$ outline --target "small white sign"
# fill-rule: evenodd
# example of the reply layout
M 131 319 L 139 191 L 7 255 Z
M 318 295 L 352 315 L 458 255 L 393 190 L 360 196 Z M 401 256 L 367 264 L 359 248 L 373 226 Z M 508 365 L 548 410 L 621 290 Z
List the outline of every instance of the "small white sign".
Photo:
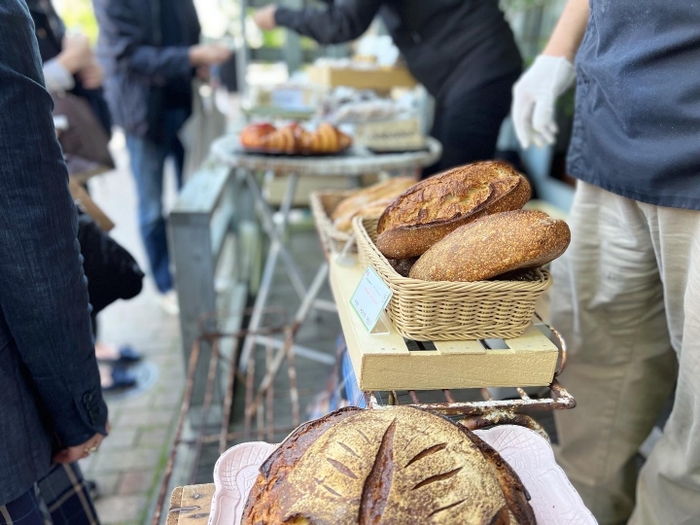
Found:
M 368 266 L 359 284 L 350 301 L 352 306 L 369 332 L 373 330 L 393 293 L 373 268 Z

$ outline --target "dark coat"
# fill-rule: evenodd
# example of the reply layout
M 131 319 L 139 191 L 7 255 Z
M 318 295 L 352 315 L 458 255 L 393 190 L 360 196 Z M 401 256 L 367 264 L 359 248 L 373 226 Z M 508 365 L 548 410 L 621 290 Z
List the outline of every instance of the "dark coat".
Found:
M 459 83 L 459 89 L 464 91 L 486 85 L 493 81 L 521 71 L 521 59 L 511 31 L 496 0 L 336 0 L 328 3 L 328 8 L 308 8 L 301 10 L 278 8 L 275 17 L 277 23 L 325 44 L 341 43 L 356 39 L 365 32 L 377 13 L 381 17 L 390 35 L 402 54 L 411 73 L 438 99 L 445 97 L 455 84 Z
M 53 102 L 44 87 L 39 53 L 29 12 L 23 0 L 3 0 L 0 4 L 0 170 L 0 505 L 16 499 L 47 473 L 50 467 L 52 449 L 80 445 L 97 433 L 106 433 L 107 408 L 102 397 L 90 326 L 88 294 L 79 251 L 76 209 L 68 189 L 68 177 L 61 150 L 54 134 L 51 111 Z
M 183 33 L 187 46 L 162 46 L 161 9 L 169 9 L 169 3 L 161 0 L 92 0 L 100 29 L 97 54 L 105 70 L 105 80 L 104 85 L 107 99 L 114 121 L 128 133 L 143 137 L 147 135 L 161 116 L 165 102 L 162 98 L 162 88 L 173 82 L 192 79 L 194 72 L 189 62 L 189 47 L 199 42 L 200 28 L 195 8 L 191 0 L 182 0 L 180 6 L 185 12 L 181 18 L 184 22 Z

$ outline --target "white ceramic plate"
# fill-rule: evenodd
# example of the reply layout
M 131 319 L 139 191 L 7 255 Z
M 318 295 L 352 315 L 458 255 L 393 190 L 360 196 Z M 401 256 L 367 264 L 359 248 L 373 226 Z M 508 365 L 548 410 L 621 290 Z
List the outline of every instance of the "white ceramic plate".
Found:
M 596 521 L 586 507 L 561 468 L 556 464 L 551 447 L 541 436 L 526 428 L 510 425 L 503 425 L 486 430 L 476 430 L 476 434 L 499 452 L 518 474 L 531 496 L 531 503 L 539 525 L 597 525 Z M 235 446 L 225 452 L 217 461 L 214 471 L 215 493 L 212 501 L 209 525 L 239 525 L 248 494 L 257 477 L 260 465 L 277 446 L 263 442 L 250 442 Z

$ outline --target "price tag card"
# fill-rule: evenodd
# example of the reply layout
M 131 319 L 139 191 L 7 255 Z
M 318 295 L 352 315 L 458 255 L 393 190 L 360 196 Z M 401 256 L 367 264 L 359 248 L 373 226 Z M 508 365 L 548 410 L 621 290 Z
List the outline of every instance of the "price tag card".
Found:
M 358 286 L 351 299 L 351 304 L 355 311 L 358 315 L 369 332 L 372 332 L 380 317 L 383 311 L 386 307 L 393 293 L 373 268 L 368 266 Z

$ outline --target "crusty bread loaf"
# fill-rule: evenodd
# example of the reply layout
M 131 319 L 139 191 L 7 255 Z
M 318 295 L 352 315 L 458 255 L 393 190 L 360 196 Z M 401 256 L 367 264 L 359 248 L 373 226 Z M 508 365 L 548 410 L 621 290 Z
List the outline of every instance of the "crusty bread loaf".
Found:
M 331 214 L 335 227 L 342 231 L 351 231 L 352 219 L 359 214 L 365 217 L 378 218 L 394 199 L 415 183 L 415 179 L 408 177 L 395 177 L 360 190 L 339 203 Z
M 539 267 L 560 256 L 568 247 L 570 240 L 570 230 L 564 221 L 554 219 L 541 211 L 527 210 L 517 210 L 485 216 L 460 227 L 437 243 L 422 255 L 413 266 L 409 274 L 411 278 L 433 281 L 458 281 L 467 282 L 484 280 L 518 269 Z
M 534 513 L 528 502 L 529 496 L 517 475 L 498 453 L 465 428 L 437 415 L 410 407 L 393 407 L 380 410 L 343 409 L 302 427 L 285 440 L 264 464 L 247 501 L 242 520 L 243 525 L 261 524 L 350 525 L 388 524 L 535 525 Z
M 383 213 L 377 227 L 377 247 L 386 257 L 400 259 L 420 256 L 435 243 L 460 226 L 488 214 L 519 209 L 530 199 L 531 189 L 527 180 L 516 172 L 506 163 L 495 161 L 486 161 L 459 167 L 437 175 L 416 184 L 397 198 Z

